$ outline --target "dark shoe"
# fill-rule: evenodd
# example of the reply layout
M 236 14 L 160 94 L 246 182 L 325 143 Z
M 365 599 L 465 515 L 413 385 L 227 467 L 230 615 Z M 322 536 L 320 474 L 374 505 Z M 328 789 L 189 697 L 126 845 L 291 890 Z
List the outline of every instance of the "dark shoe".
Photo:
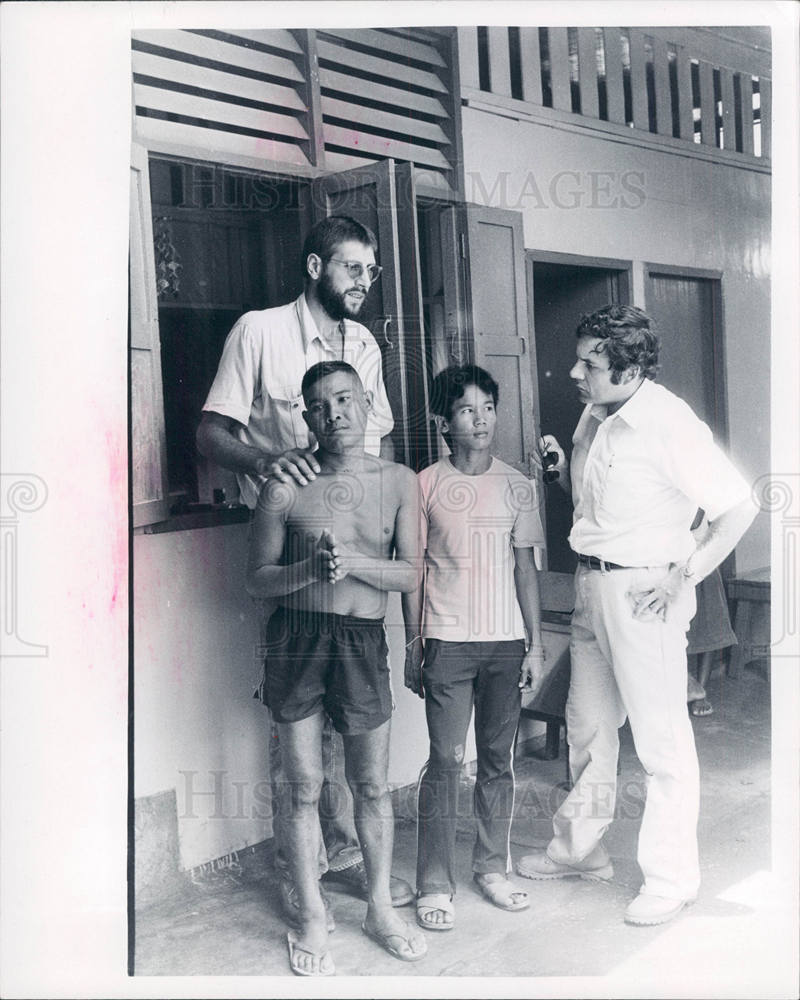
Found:
M 325 881 L 337 884 L 364 901 L 368 901 L 368 883 L 366 870 L 363 859 L 350 866 L 339 871 L 329 871 L 322 876 Z M 390 880 L 390 889 L 392 904 L 395 907 L 405 906 L 413 901 L 415 897 L 414 893 L 409 883 L 402 879 L 391 875 Z
M 299 902 L 294 884 L 289 880 L 279 876 L 278 881 L 278 888 L 285 919 L 289 925 L 295 929 L 300 929 L 300 917 Z M 327 918 L 327 929 L 330 934 L 335 930 L 335 922 L 332 911 L 330 899 L 320 884 L 320 890 Z

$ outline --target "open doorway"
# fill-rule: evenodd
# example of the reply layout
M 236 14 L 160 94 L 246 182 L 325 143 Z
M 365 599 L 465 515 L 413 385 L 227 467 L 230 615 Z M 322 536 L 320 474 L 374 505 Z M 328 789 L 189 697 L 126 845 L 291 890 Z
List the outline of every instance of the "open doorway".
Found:
M 575 360 L 575 331 L 581 316 L 610 303 L 628 303 L 630 299 L 630 274 L 627 262 L 528 252 L 528 276 L 536 346 L 534 379 L 538 392 L 538 426 L 543 434 L 553 434 L 570 457 L 571 439 L 583 407 L 568 376 Z M 567 542 L 572 522 L 572 504 L 570 499 L 556 484 L 546 487 L 544 516 L 547 546 L 547 567 L 551 572 L 574 573 L 576 559 Z

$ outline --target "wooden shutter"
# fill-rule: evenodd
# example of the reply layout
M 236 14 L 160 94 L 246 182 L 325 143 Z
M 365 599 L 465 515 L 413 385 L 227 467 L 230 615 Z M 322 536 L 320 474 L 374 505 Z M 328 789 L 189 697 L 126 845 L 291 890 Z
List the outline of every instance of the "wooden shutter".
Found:
M 316 219 L 332 214 L 350 215 L 374 231 L 378 241 L 378 259 L 383 268 L 381 278 L 371 289 L 361 321 L 370 328 L 382 352 L 384 379 L 395 422 L 393 437 L 396 458 L 414 468 L 421 468 L 430 452 L 428 429 L 426 370 L 413 173 L 409 163 L 398 167 L 392 159 L 317 178 L 311 187 Z
M 424 173 L 426 186 L 447 191 L 457 189 L 457 105 L 458 95 L 454 93 L 455 76 L 452 69 L 451 36 L 441 31 L 421 29 L 327 29 L 317 31 L 316 45 L 320 71 L 321 105 L 326 166 L 340 170 L 368 159 L 377 160 L 387 158 L 411 162 Z
M 469 285 L 472 308 L 474 359 L 476 364 L 487 369 L 500 385 L 498 422 L 493 451 L 497 456 L 529 477 L 533 473 L 532 456 L 536 445 L 532 380 L 532 362 L 529 352 L 529 343 L 524 241 L 522 215 L 516 212 L 468 204 L 466 208 L 468 240 Z
M 130 407 L 132 463 L 132 496 L 133 528 L 167 519 L 168 511 L 166 468 L 166 447 L 152 224 L 147 153 L 143 147 L 133 143 L 130 182 L 129 317 Z
M 272 161 L 306 169 L 314 160 L 310 124 L 306 54 L 291 31 L 278 29 L 245 31 L 239 29 L 228 32 L 205 30 L 150 30 L 133 32 L 133 70 L 136 135 L 151 151 L 176 152 L 220 162 Z

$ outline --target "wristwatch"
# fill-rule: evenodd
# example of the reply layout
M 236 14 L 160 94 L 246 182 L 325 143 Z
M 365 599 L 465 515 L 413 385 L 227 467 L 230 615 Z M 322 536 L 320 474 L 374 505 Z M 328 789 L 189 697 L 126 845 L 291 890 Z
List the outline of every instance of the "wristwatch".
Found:
M 690 567 L 691 555 L 684 565 L 681 571 L 683 579 L 696 585 L 698 581 L 695 571 Z

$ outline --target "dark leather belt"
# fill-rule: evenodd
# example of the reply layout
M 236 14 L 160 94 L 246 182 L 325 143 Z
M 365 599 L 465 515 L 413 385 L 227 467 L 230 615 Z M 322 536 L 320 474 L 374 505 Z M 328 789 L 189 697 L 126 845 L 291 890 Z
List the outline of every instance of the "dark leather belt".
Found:
M 579 553 L 578 558 L 579 563 L 592 569 L 603 571 L 609 570 L 628 569 L 632 569 L 636 567 L 623 566 L 612 562 L 606 561 L 595 556 L 584 555 Z

